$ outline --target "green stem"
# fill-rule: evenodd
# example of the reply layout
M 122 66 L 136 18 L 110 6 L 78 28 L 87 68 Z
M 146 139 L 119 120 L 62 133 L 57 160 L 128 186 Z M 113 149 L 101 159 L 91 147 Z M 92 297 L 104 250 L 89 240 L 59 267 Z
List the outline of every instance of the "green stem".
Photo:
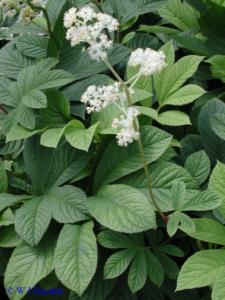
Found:
M 52 30 L 50 19 L 48 15 L 47 11 L 44 7 L 40 6 L 35 6 L 37 5 L 32 4 L 32 0 L 27 0 L 27 4 L 35 11 L 35 10 L 42 11 L 47 23 L 48 32 L 50 36 L 55 42 L 58 49 L 60 49 L 60 47 L 56 38 Z
M 153 192 L 152 183 L 151 177 L 149 172 L 148 165 L 145 158 L 143 143 L 140 137 L 137 142 L 144 169 L 147 182 L 149 195 L 156 209 L 165 223 L 167 223 L 168 219 L 168 216 L 164 214 L 158 205 Z M 115 70 L 107 60 L 104 61 L 110 70 L 121 84 L 125 92 L 126 96 L 129 106 L 132 106 L 132 101 L 129 90 L 126 84 Z M 139 132 L 139 124 L 137 116 L 135 119 L 134 125 L 134 129 Z

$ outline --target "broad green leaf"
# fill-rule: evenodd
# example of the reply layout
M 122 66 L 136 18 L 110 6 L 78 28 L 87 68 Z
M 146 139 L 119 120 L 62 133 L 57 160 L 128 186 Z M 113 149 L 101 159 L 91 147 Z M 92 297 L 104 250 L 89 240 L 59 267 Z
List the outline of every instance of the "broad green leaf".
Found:
M 218 113 L 225 113 L 225 104 L 220 100 L 216 98 L 215 98 L 211 100 L 206 104 L 205 104 L 200 113 L 198 120 L 198 127 L 201 137 L 201 141 L 207 154 L 212 162 L 216 164 L 216 160 L 220 160 L 221 162 L 225 162 L 225 152 L 224 154 L 225 141 L 220 138 L 215 134 L 213 130 L 210 122 L 213 117 Z
M 163 268 L 165 275 L 169 278 L 173 280 L 176 280 L 179 272 L 179 268 L 177 264 L 176 264 L 174 260 L 173 260 L 168 256 L 164 254 L 154 251 L 155 256 L 157 257 L 159 261 Z
M 212 210 L 216 208 L 220 205 L 222 201 L 221 197 L 216 194 L 215 192 L 209 190 L 205 190 L 207 191 L 200 192 L 195 195 L 186 201 L 186 203 L 183 203 L 182 207 L 181 208 L 182 211 L 203 211 Z
M 195 231 L 195 224 L 194 222 L 188 215 L 181 212 L 179 212 L 179 219 L 180 223 L 179 227 L 181 230 L 186 232 L 191 231 L 191 232 Z
M 0 193 L 4 193 L 7 192 L 8 188 L 8 179 L 7 172 L 6 172 L 4 163 L 1 159 L 0 161 Z M 1 202 L 0 204 L 1 206 Z
M 211 119 L 211 122 L 212 128 L 216 135 L 222 139 L 225 140 L 225 114 L 220 113 L 216 113 Z
M 198 184 L 201 185 L 206 180 L 209 175 L 210 171 L 210 161 L 206 153 L 202 150 L 203 151 L 196 152 L 192 154 L 186 159 L 185 164 L 185 169 L 187 169 L 191 175 L 195 178 Z
M 24 139 L 26 139 L 42 131 L 43 130 L 38 129 L 32 130 L 27 129 L 19 125 L 14 125 L 7 134 L 6 137 L 6 143 L 13 141 Z
M 51 219 L 51 209 L 50 202 L 47 196 L 43 196 L 34 198 L 28 201 L 20 208 L 16 211 L 15 220 L 15 227 L 16 231 L 21 237 L 25 241 L 32 246 L 37 245 L 42 238 L 48 227 L 50 223 Z
M 136 106 L 136 107 L 139 111 L 142 114 L 149 117 L 154 119 L 157 120 L 158 116 L 158 112 L 154 109 L 142 106 Z
M 66 2 L 66 0 L 50 0 L 48 1 L 47 2 L 46 7 L 51 23 L 52 27 L 54 27 L 59 16 L 62 10 L 62 9 Z
M 160 91 L 156 90 L 157 94 L 157 98 L 160 104 L 164 102 L 164 99 L 166 99 L 179 88 L 196 72 L 198 67 L 200 63 L 203 59 L 204 57 L 193 55 L 188 55 L 182 58 L 166 71 L 164 78 L 164 82 L 162 86 L 162 90 Z
M 13 225 L 5 227 L 4 227 L 0 229 L 0 247 L 3 248 L 13 248 L 20 244 L 21 243 L 21 239 L 17 233 L 16 233 Z
M 138 250 L 136 249 L 124 249 L 126 250 L 122 250 L 111 255 L 107 260 L 104 267 L 104 275 L 105 279 L 111 279 L 117 277 L 123 273 L 128 267 L 135 256 Z
M 178 126 L 187 125 L 191 125 L 191 123 L 190 119 L 188 115 L 180 111 L 166 111 L 168 112 L 163 112 L 158 115 L 157 120 L 160 124 L 171 126 Z
M 224 300 L 225 298 L 225 281 L 224 277 L 225 269 L 222 273 L 221 271 L 221 277 L 217 279 L 214 285 L 213 284 L 212 295 L 212 300 Z
M 64 128 L 52 128 L 47 130 L 41 135 L 41 137 L 40 142 L 43 146 L 52 148 L 56 148 L 64 132 Z
M 101 186 L 112 182 L 122 177 L 140 169 L 144 166 L 143 165 L 139 152 L 138 146 L 135 142 L 126 148 L 119 147 L 115 141 L 114 141 L 108 145 L 97 168 L 94 181 L 94 186 L 96 190 Z M 141 128 L 141 136 L 143 143 L 146 163 L 152 162 L 158 159 L 166 150 L 169 146 L 172 139 L 170 135 L 163 131 L 157 128 L 153 127 L 146 126 Z
M 152 179 L 152 183 L 153 191 L 155 199 L 162 210 L 165 212 L 173 211 L 172 199 L 171 194 L 171 188 L 174 180 L 178 180 L 183 181 L 186 185 L 186 193 L 187 199 L 191 198 L 195 195 L 199 193 L 197 190 L 197 185 L 193 177 L 189 174 L 187 170 L 176 164 L 169 162 L 162 161 L 149 166 L 149 171 Z M 136 188 L 143 192 L 147 197 L 149 197 L 147 181 L 143 169 L 120 180 L 119 183 L 125 184 Z
M 23 104 L 31 108 L 38 109 L 42 108 L 46 108 L 47 106 L 47 100 L 46 95 L 42 92 L 38 90 L 31 90 L 30 92 L 22 97 L 22 100 Z
M 93 222 L 89 222 L 81 225 L 65 225 L 62 230 L 59 236 L 55 253 L 55 268 L 56 274 L 60 281 L 68 288 L 74 291 L 81 296 L 86 289 L 95 273 L 97 265 L 97 249 L 96 240 L 95 236 L 93 232 Z
M 146 261 L 147 273 L 149 278 L 155 285 L 159 287 L 162 285 L 164 278 L 164 272 L 162 266 L 156 256 L 149 250 L 145 250 Z
M 161 106 L 170 105 L 176 106 L 180 106 L 185 105 L 191 103 L 200 97 L 205 93 L 205 90 L 203 89 L 199 86 L 193 84 L 189 84 L 182 87 L 168 96 L 169 97 L 164 98 L 161 104 Z
M 221 245 L 225 245 L 225 226 L 216 221 L 212 219 L 206 218 L 195 218 L 197 219 L 193 219 L 195 224 L 195 231 L 191 232 L 192 231 L 187 231 L 187 234 L 192 237 L 196 239 L 210 243 L 218 244 Z
M 225 180 L 225 165 L 218 161 L 216 166 L 213 171 L 210 177 L 209 184 L 209 190 L 210 190 L 218 194 L 220 197 L 222 201 L 221 206 L 218 208 L 217 209 L 224 217 L 225 215 L 225 188 L 224 184 Z
M 144 250 L 140 250 L 136 255 L 133 260 L 130 267 L 128 277 L 128 284 L 132 292 L 133 294 L 141 289 L 142 289 L 145 284 L 147 277 L 147 272 L 146 259 L 145 252 Z
M 192 29 L 197 29 L 199 28 L 198 21 L 199 12 L 187 3 L 180 0 L 168 0 L 168 1 L 163 4 L 163 5 L 159 6 L 158 11 L 161 17 L 166 20 L 168 21 L 180 29 L 180 30 L 185 31 Z
M 143 32 L 159 34 L 161 33 L 170 34 L 176 34 L 180 33 L 180 31 L 176 29 L 164 26 L 156 25 L 146 25 L 142 24 L 144 25 L 140 25 L 138 31 L 143 31 Z
M 54 248 L 56 243 L 49 239 L 44 243 L 40 244 L 36 247 L 32 247 L 24 243 L 22 243 L 14 250 L 8 263 L 5 275 L 4 284 L 5 288 L 12 287 L 32 287 L 36 285 L 39 281 L 47 276 L 54 268 Z M 18 300 L 23 298 L 24 294 L 14 293 L 9 296 L 10 300 Z
M 178 278 L 177 287 L 177 291 L 188 289 L 204 287 L 215 283 L 215 280 L 220 277 L 220 273 L 225 269 L 225 250 L 203 250 L 193 255 L 189 258 L 187 260 L 182 267 Z
M 212 74 L 214 78 L 218 78 L 225 82 L 225 70 L 224 72 L 225 64 L 225 55 L 216 55 L 207 60 L 211 65 L 211 68 Z
M 34 65 L 34 60 L 29 58 L 29 57 L 22 55 L 16 48 L 14 44 L 14 42 L 11 42 L 7 44 L 0 50 L 0 58 L 1 72 L 7 76 L 7 77 L 15 79 L 19 76 L 18 75 L 22 69 L 32 65 L 33 63 Z
M 15 195 L 11 194 L 1 193 L 0 196 L 0 211 L 3 211 L 5 208 L 13 206 L 25 201 L 26 200 L 31 198 L 33 196 L 27 195 Z
M 46 37 L 38 35 L 25 34 L 21 36 L 16 43 L 17 47 L 21 53 L 27 56 L 37 58 L 42 58 L 46 56 L 46 52 L 47 48 L 48 40 Z
M 168 244 L 159 244 L 161 245 L 157 246 L 157 249 L 161 252 L 171 256 L 180 257 L 184 257 L 184 253 L 181 249 L 174 245 Z
M 83 128 L 82 122 L 81 124 L 82 126 L 76 122 L 74 120 L 74 122 L 68 125 L 65 130 L 65 137 L 68 142 L 75 148 L 86 151 L 88 151 L 89 148 L 93 139 L 95 132 L 98 126 L 98 123 L 97 123 L 93 125 L 89 128 L 87 129 Z
M 128 186 L 122 185 L 112 185 L 110 186 L 106 186 L 101 189 L 96 196 L 88 199 L 88 206 L 89 212 L 98 222 L 106 227 L 116 231 L 127 233 L 135 233 L 143 231 L 148 229 L 155 228 L 155 216 L 154 209 L 145 196 L 136 189 Z
M 184 201 L 185 201 L 186 187 L 185 183 L 181 181 L 177 180 L 172 183 L 171 193 L 173 205 L 175 211 L 179 211 L 183 205 Z
M 113 249 L 132 248 L 130 249 L 137 247 L 138 245 L 134 242 L 130 236 L 117 232 L 112 231 L 108 230 L 104 230 L 98 235 L 97 239 L 100 245 L 107 248 Z
M 14 224 L 14 215 L 11 209 L 9 208 L 5 210 L 0 216 L 0 226 L 7 226 L 13 224 Z
M 60 223 L 72 223 L 81 221 L 86 218 L 87 209 L 86 200 L 86 196 L 84 192 L 80 189 L 76 187 L 66 185 L 62 187 L 57 187 L 51 190 L 48 195 L 51 199 L 51 203 L 52 215 L 54 219 Z

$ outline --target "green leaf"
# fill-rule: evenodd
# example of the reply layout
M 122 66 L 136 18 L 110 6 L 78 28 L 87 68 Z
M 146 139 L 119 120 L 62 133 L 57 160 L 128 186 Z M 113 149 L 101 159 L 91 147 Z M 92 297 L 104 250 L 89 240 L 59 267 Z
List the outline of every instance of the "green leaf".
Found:
M 225 298 L 224 299 L 225 291 L 225 281 L 224 277 L 225 269 L 222 273 L 221 271 L 221 277 L 217 279 L 214 285 L 213 284 L 212 295 L 212 300 L 224 300 Z
M 1 159 L 0 161 L 0 193 L 2 193 L 7 192 L 8 188 L 8 179 L 7 172 L 6 172 L 4 163 Z
M 210 161 L 206 153 L 202 150 L 203 151 L 196 152 L 192 154 L 186 159 L 185 164 L 185 169 L 187 169 L 191 175 L 195 178 L 198 184 L 201 185 L 206 180 L 209 175 L 210 171 Z
M 222 200 L 215 192 L 207 190 L 206 191 L 200 192 L 195 195 L 189 199 L 184 204 L 181 209 L 183 211 L 203 211 L 212 210 L 216 208 L 221 205 Z
M 135 256 L 138 250 L 132 249 L 124 249 L 126 250 L 122 250 L 111 255 L 107 260 L 104 267 L 104 278 L 107 279 L 111 279 L 117 277 L 123 273 L 128 267 L 131 262 Z
M 164 271 L 161 264 L 160 263 L 156 256 L 149 250 L 145 250 L 146 261 L 147 273 L 149 278 L 155 285 L 159 287 L 162 285 L 164 278 Z
M 196 239 L 210 243 L 218 244 L 221 245 L 225 245 L 225 226 L 216 221 L 212 219 L 206 218 L 195 218 L 197 219 L 193 219 L 193 220 L 195 224 L 195 231 L 191 232 L 192 231 L 187 231 L 187 234 L 192 237 Z
M 219 278 L 220 274 L 225 268 L 225 250 L 204 250 L 197 253 L 192 256 L 186 261 L 182 267 L 178 278 L 177 287 L 177 291 L 188 289 L 204 287 L 210 285 L 214 283 L 216 278 Z
M 165 275 L 169 278 L 173 280 L 176 280 L 178 275 L 179 269 L 179 268 L 175 262 L 171 258 L 164 254 L 160 253 L 159 253 L 155 251 L 155 254 L 163 268 Z
M 225 69 L 224 71 L 225 65 L 225 55 L 216 55 L 207 60 L 211 65 L 211 68 L 212 74 L 214 78 L 218 78 L 225 82 Z
M 224 217 L 225 215 L 225 189 L 224 185 L 225 179 L 225 165 L 218 161 L 217 164 L 212 173 L 209 182 L 209 190 L 210 190 L 218 194 L 220 197 L 222 201 L 221 206 L 218 208 L 217 209 Z
M 114 141 L 108 145 L 97 168 L 94 181 L 94 186 L 96 190 L 101 186 L 112 182 L 128 174 L 138 170 L 142 168 L 143 166 L 142 160 L 141 160 L 137 143 L 134 143 L 126 148 L 119 147 L 115 141 Z M 164 131 L 154 127 L 144 126 L 141 130 L 141 136 L 143 143 L 146 163 L 152 162 L 158 159 L 165 151 L 169 146 L 171 142 L 172 137 Z M 114 154 L 112 157 L 112 153 Z
M 142 106 L 135 106 L 139 111 L 142 114 L 149 117 L 154 119 L 157 120 L 158 116 L 158 112 L 154 109 Z
M 0 247 L 5 248 L 13 248 L 17 246 L 17 245 L 21 243 L 21 240 L 19 236 L 15 231 L 13 224 L 12 226 L 8 226 L 3 228 L 1 228 L 0 233 Z
M 20 37 L 19 38 L 16 43 L 17 47 L 21 53 L 27 56 L 37 58 L 42 58 L 46 56 L 46 52 L 47 48 L 48 40 L 46 37 L 37 35 L 25 34 Z
M 157 88 L 156 90 L 157 94 L 157 98 L 160 104 L 164 102 L 168 97 L 169 96 L 177 90 L 196 72 L 198 67 L 200 63 L 204 58 L 204 57 L 193 55 L 188 55 L 182 58 L 167 70 L 164 77 L 164 82 L 162 86 L 162 90 L 160 91 L 159 92 Z
M 222 139 L 225 140 L 225 114 L 220 113 L 217 113 L 211 118 L 211 122 L 212 128 L 216 135 Z
M 180 106 L 185 105 L 191 103 L 200 97 L 205 93 L 205 90 L 203 89 L 199 86 L 193 84 L 189 84 L 182 87 L 168 96 L 164 98 L 161 104 L 161 106 L 170 105 L 176 106 Z
M 191 123 L 190 119 L 188 115 L 180 111 L 166 111 L 168 112 L 163 112 L 158 115 L 157 120 L 160 124 L 171 126 L 178 126 L 187 125 L 191 125 Z
M 22 97 L 22 100 L 23 104 L 29 107 L 36 109 L 44 108 L 47 107 L 47 100 L 46 95 L 42 92 L 38 90 L 31 90 L 30 92 Z
M 20 235 L 22 239 L 32 246 L 37 245 L 42 238 L 48 227 L 50 223 L 51 219 L 51 208 L 49 200 L 47 196 L 44 196 L 33 198 L 28 201 L 20 208 L 16 211 L 15 220 L 15 228 L 16 232 Z
M 179 211 L 183 205 L 185 199 L 186 191 L 186 186 L 184 182 L 177 180 L 173 182 L 171 190 L 173 205 L 175 211 Z
M 197 29 L 199 28 L 198 21 L 199 12 L 196 10 L 191 6 L 187 3 L 179 0 L 169 0 L 163 5 L 159 6 L 158 11 L 161 17 L 166 20 L 168 21 L 180 29 L 180 30 L 185 31 L 192 29 Z
M 88 199 L 88 205 L 89 213 L 101 224 L 113 230 L 126 233 L 135 233 L 143 231 L 148 229 L 155 228 L 155 215 L 154 210 L 152 206 L 146 197 L 136 189 L 128 186 L 122 185 L 112 185 L 110 186 L 106 186 L 101 189 L 96 196 Z
M 190 231 L 192 231 L 190 232 L 195 231 L 195 224 L 193 220 L 187 215 L 183 213 L 179 212 L 179 217 L 180 223 L 179 227 L 181 230 L 186 232 Z
M 79 122 L 73 121 L 74 122 L 70 124 L 66 127 L 65 132 L 65 137 L 68 142 L 75 148 L 86 151 L 88 151 L 89 148 L 93 139 L 95 132 L 98 126 L 98 123 L 97 123 L 93 125 L 89 128 L 87 129 L 83 128 L 83 124 Z
M 7 226 L 13 224 L 14 224 L 14 215 L 11 209 L 9 208 L 5 210 L 0 216 L 0 226 Z
M 43 146 L 52 148 L 56 148 L 63 134 L 65 129 L 63 128 L 53 128 L 46 130 L 41 136 L 40 142 Z
M 55 268 L 56 274 L 60 281 L 68 288 L 74 291 L 81 296 L 86 289 L 95 273 L 97 265 L 97 249 L 96 240 L 95 236 L 93 232 L 93 222 L 89 222 L 81 225 L 65 225 L 62 230 L 59 236 L 55 253 Z
M 26 139 L 42 131 L 43 130 L 38 129 L 32 130 L 27 129 L 19 125 L 14 125 L 7 134 L 6 137 L 6 143 L 13 141 L 22 140 L 22 139 Z
M 97 238 L 98 241 L 100 245 L 106 248 L 115 249 L 129 248 L 133 249 L 133 248 L 137 247 L 137 245 L 132 239 L 132 238 L 127 235 L 121 233 L 108 230 L 105 230 L 99 234 Z
M 4 284 L 5 288 L 16 286 L 17 287 L 32 287 L 36 285 L 39 281 L 47 276 L 54 268 L 54 261 L 53 263 L 54 255 L 54 250 L 55 242 L 48 240 L 36 247 L 32 247 L 23 243 L 18 246 L 13 252 L 9 261 L 5 274 Z M 24 294 L 14 293 L 9 296 L 10 300 L 18 300 L 23 298 Z M 29 290 L 25 289 L 27 291 Z
M 133 294 L 141 289 L 142 289 L 145 284 L 147 277 L 147 272 L 145 250 L 140 250 L 136 255 L 134 258 L 134 259 L 129 270 L 128 279 L 128 284 L 132 292 Z
M 51 199 L 51 203 L 52 215 L 54 219 L 60 223 L 72 223 L 81 221 L 85 219 L 87 213 L 86 196 L 84 192 L 79 188 L 67 185 L 62 186 L 64 187 L 57 187 L 51 190 L 48 195 Z
M 7 76 L 7 77 L 15 79 L 19 76 L 18 75 L 22 69 L 32 65 L 33 63 L 34 65 L 34 60 L 33 60 L 28 57 L 21 54 L 16 48 L 14 44 L 14 42 L 11 42 L 7 44 L 0 50 L 0 58 L 1 72 Z
M 29 199 L 33 196 L 27 195 L 15 195 L 11 194 L 1 193 L 0 196 L 0 211 L 2 211 L 6 208 L 15 205 L 24 201 L 27 199 Z
M 167 232 L 171 238 L 175 233 L 176 233 L 179 227 L 179 223 L 180 221 L 179 217 L 179 213 L 177 212 L 172 214 L 169 217 L 169 219 L 167 225 Z

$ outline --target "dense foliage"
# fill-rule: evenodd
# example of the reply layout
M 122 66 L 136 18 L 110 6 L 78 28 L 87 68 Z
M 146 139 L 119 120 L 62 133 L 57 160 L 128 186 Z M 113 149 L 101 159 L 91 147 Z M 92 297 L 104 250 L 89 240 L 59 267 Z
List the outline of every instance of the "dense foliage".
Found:
M 1 0 L 0 103 L 0 282 L 10 300 L 38 299 L 29 289 L 41 286 L 43 299 L 81 300 L 190 300 L 225 300 L 225 153 L 225 0 L 61 0 L 35 1 Z M 61 295 L 50 295 L 57 289 L 63 290 Z

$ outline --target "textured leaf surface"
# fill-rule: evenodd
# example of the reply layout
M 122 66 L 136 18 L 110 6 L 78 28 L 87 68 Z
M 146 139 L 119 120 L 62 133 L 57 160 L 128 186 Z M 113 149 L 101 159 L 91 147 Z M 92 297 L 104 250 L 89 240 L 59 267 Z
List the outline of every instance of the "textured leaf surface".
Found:
M 57 244 L 55 256 L 55 266 L 56 274 L 60 281 L 68 288 L 74 291 L 81 296 L 89 284 L 96 270 L 97 264 L 97 248 L 95 236 L 93 232 L 93 222 L 89 222 L 81 225 L 65 225 L 62 230 L 59 237 Z
M 154 210 L 152 206 L 146 197 L 136 189 L 128 186 L 121 185 L 104 186 L 95 197 L 89 198 L 88 203 L 88 208 L 91 215 L 101 224 L 113 230 L 121 232 L 130 233 L 140 232 L 155 227 L 155 215 Z

